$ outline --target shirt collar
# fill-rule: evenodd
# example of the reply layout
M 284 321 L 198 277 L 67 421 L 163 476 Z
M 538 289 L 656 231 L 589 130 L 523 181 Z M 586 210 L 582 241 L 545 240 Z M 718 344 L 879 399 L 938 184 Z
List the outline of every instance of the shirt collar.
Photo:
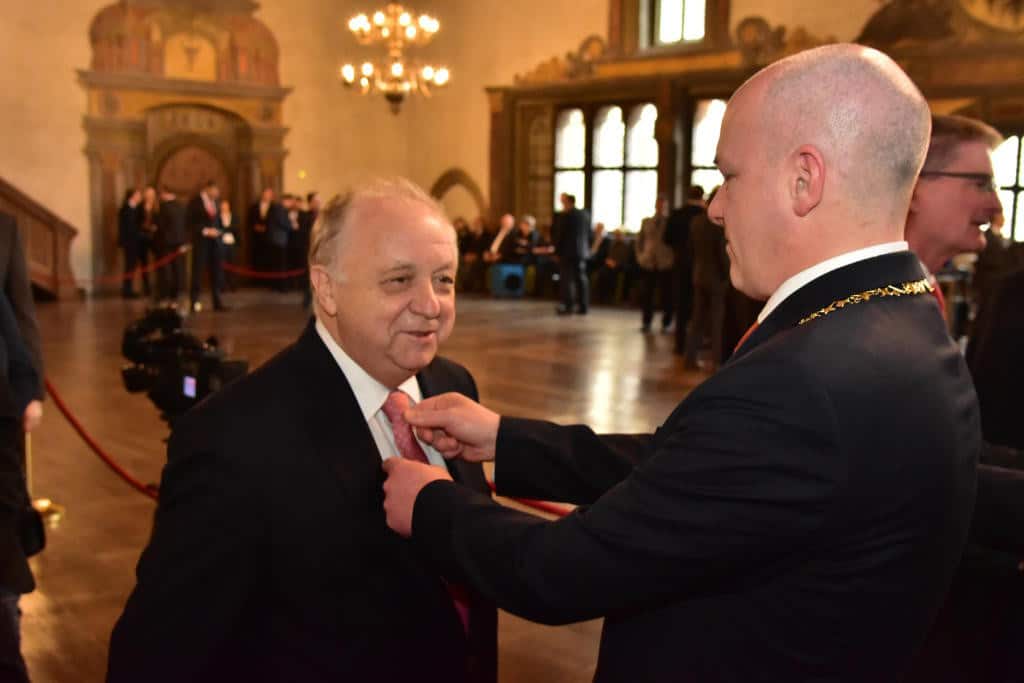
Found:
M 786 280 L 771 296 L 757 318 L 759 324 L 763 322 L 782 302 L 794 293 L 814 280 L 819 278 L 828 273 L 854 263 L 887 254 L 908 250 L 909 246 L 906 240 L 875 245 L 842 254 L 817 264 L 800 272 Z
M 315 329 L 342 371 L 356 398 L 365 421 L 373 419 L 385 402 L 391 390 L 370 375 L 347 354 L 331 335 L 321 321 L 316 319 Z M 422 400 L 422 394 L 416 376 L 408 378 L 396 388 L 409 396 L 413 405 Z

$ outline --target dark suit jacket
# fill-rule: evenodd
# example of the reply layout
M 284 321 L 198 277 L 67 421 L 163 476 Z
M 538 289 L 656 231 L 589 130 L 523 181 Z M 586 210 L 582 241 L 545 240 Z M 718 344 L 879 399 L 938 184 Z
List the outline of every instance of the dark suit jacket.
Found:
M 291 222 L 287 210 L 278 202 L 273 202 L 268 212 L 267 233 L 266 232 L 268 243 L 279 248 L 286 247 L 289 241 L 289 236 L 293 232 Z
M 692 263 L 692 248 L 690 242 L 690 228 L 692 220 L 706 211 L 702 206 L 688 202 L 670 212 L 663 236 L 664 242 L 673 248 L 675 259 L 674 264 L 677 269 L 688 270 Z M 683 285 L 690 285 L 688 279 Z
M 176 199 L 162 202 L 157 219 L 158 228 L 155 241 L 164 249 L 171 249 L 179 247 L 189 242 L 191 237 L 186 206 L 181 199 Z
M 120 207 L 118 213 L 118 246 L 128 249 L 136 249 L 141 236 L 141 218 L 139 207 L 132 207 L 125 201 Z
M 219 213 L 216 211 L 212 217 L 207 213 L 206 208 L 201 196 L 198 194 L 188 202 L 186 210 L 186 222 L 189 233 L 194 244 L 198 244 L 200 239 L 213 239 L 203 237 L 201 232 L 203 228 L 210 227 L 220 227 L 219 222 Z
M 590 234 L 590 216 L 584 211 L 577 208 L 559 213 L 556 218 L 556 226 L 555 243 L 556 253 L 563 262 L 576 262 L 585 260 L 589 257 Z
M 492 606 L 475 599 L 468 642 L 444 583 L 409 543 L 387 529 L 383 509 L 381 458 L 349 385 L 311 323 L 299 340 L 254 373 L 227 386 L 181 419 L 171 438 L 153 536 L 140 561 L 137 584 L 112 635 L 108 677 L 110 682 L 300 681 L 304 683 L 346 681 L 494 681 L 496 677 L 496 612 Z M 465 368 L 438 358 L 417 377 L 425 396 L 454 390 L 476 398 L 475 384 Z M 452 464 L 452 476 L 477 492 L 488 491 L 481 467 Z
M 967 358 L 977 390 L 981 409 L 983 430 L 986 441 L 1024 450 L 1024 425 L 1020 413 L 1020 392 L 1024 382 L 1024 361 L 1020 358 L 1024 329 L 1024 268 L 994 280 L 990 289 L 992 295 L 981 303 L 975 323 L 971 341 L 967 351 Z
M 45 395 L 43 367 L 40 334 L 35 315 L 33 298 L 25 253 L 20 238 L 20 234 L 13 216 L 0 212 L 0 282 L 13 310 L 22 341 L 27 348 L 35 368 L 37 382 L 33 398 L 42 400 Z
M 554 523 L 494 505 L 488 498 L 450 483 L 430 483 L 415 501 L 413 537 L 450 575 L 463 577 L 505 609 L 537 621 L 559 623 L 606 616 L 595 681 L 896 681 L 938 610 L 963 548 L 975 495 L 975 466 L 981 443 L 977 403 L 965 364 L 928 295 L 870 300 L 799 327 L 802 317 L 852 293 L 924 277 L 919 263 L 909 251 L 860 262 L 825 275 L 787 298 L 723 369 L 695 389 L 652 436 L 597 436 L 586 427 L 503 418 L 498 436 L 496 472 L 499 493 L 570 501 L 588 505 Z

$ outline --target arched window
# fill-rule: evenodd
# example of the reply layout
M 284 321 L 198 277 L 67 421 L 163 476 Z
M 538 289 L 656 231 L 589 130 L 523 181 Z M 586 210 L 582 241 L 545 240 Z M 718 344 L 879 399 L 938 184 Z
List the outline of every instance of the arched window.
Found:
M 1024 169 L 1024 150 L 1022 144 L 1022 135 L 1011 135 L 993 153 L 993 166 L 995 174 L 995 181 L 999 188 L 999 194 L 1003 207 L 1004 224 L 1001 231 L 1004 236 L 1018 242 L 1024 242 Z
M 639 230 L 642 219 L 653 214 L 657 195 L 659 150 L 655 135 L 655 126 L 658 114 L 657 109 L 653 104 L 644 104 L 633 109 L 630 117 L 627 135 L 627 165 L 625 181 L 625 211 L 624 224 L 631 230 Z
M 712 189 L 722 183 L 723 177 L 715 165 L 716 152 L 723 118 L 726 107 L 725 99 L 700 100 L 696 106 L 691 144 L 691 171 L 690 184 L 702 187 L 705 195 Z
M 576 196 L 576 206 L 581 208 L 585 207 L 586 126 L 583 112 L 580 108 L 562 111 L 557 120 L 555 140 L 554 187 L 554 199 L 556 211 L 561 209 L 558 199 L 563 192 Z
M 629 107 L 610 105 L 588 110 L 571 109 L 561 112 L 557 119 L 554 197 L 556 208 L 560 210 L 559 197 L 565 191 L 577 196 L 577 206 L 583 206 L 584 192 L 589 195 L 593 222 L 603 223 L 609 231 L 622 227 L 630 231 L 638 231 L 643 218 L 652 214 L 657 192 L 658 145 L 655 138 L 656 106 L 648 102 Z M 589 150 L 586 145 L 587 116 L 592 118 L 592 135 Z
M 592 218 L 595 223 L 601 222 L 611 229 L 615 229 L 623 223 L 623 198 L 626 130 L 621 107 L 611 106 L 599 109 L 595 119 L 593 147 L 593 207 Z

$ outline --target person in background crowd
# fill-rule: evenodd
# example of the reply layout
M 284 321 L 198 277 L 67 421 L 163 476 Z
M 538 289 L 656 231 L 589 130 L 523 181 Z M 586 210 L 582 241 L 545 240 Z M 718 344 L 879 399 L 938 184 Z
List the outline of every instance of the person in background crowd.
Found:
M 216 182 L 211 180 L 206 183 L 200 193 L 189 202 L 187 209 L 187 223 L 192 236 L 192 279 L 190 291 L 191 311 L 196 312 L 201 310 L 199 295 L 204 274 L 208 276 L 214 311 L 228 311 L 221 299 L 221 291 L 223 284 L 221 231 L 217 203 L 220 193 Z
M 661 327 L 663 332 L 670 330 L 675 311 L 674 302 L 673 271 L 674 255 L 672 249 L 663 239 L 666 227 L 668 202 L 666 197 L 660 195 L 656 201 L 654 215 L 644 219 L 635 242 L 636 260 L 641 270 L 643 283 L 642 318 L 642 332 L 649 332 L 653 318 L 655 302 L 659 301 L 662 312 Z
M 621 228 L 613 232 L 607 248 L 607 254 L 599 268 L 597 275 L 597 287 L 599 300 L 605 303 L 614 303 L 620 280 L 622 284 L 621 301 L 625 303 L 629 302 L 632 283 L 634 276 L 634 251 L 624 232 Z
M 555 223 L 552 227 L 555 250 L 559 265 L 561 304 L 555 311 L 560 315 L 572 314 L 574 307 L 577 314 L 587 314 L 589 306 L 589 283 L 586 277 L 586 261 L 589 254 L 590 240 L 590 216 L 584 211 L 576 206 L 576 196 L 563 192 L 561 199 L 563 209 L 556 217 Z
M 118 245 L 122 248 L 124 255 L 124 276 L 122 284 L 122 297 L 128 299 L 137 298 L 138 294 L 134 292 L 133 284 L 138 263 L 140 244 L 140 218 L 138 208 L 141 202 L 142 196 L 137 188 L 128 188 L 118 214 Z
M 294 231 L 291 220 L 291 213 L 294 203 L 292 195 L 283 194 L 280 203 L 276 202 L 272 203 L 268 219 L 267 236 L 268 252 L 267 271 L 280 273 L 288 270 L 288 244 Z M 284 278 L 271 279 L 272 287 L 275 291 L 282 292 L 287 291 L 287 283 Z
M 459 276 L 463 291 L 467 293 L 475 293 L 484 291 L 484 282 L 486 271 L 486 265 L 483 261 L 483 252 L 487 250 L 493 238 L 489 236 L 485 226 L 485 220 L 483 216 L 477 216 L 470 225 L 468 233 L 460 245 L 461 265 Z
M 698 353 L 705 336 L 711 339 L 711 356 L 707 368 L 712 372 L 717 369 L 723 354 L 722 341 L 724 329 L 725 297 L 728 289 L 730 264 L 728 256 L 724 230 L 712 222 L 705 211 L 694 218 L 690 224 L 690 241 L 692 252 L 692 279 L 694 299 L 693 313 L 686 339 L 685 367 L 692 370 L 698 368 Z M 709 204 L 713 199 L 719 188 L 714 188 L 710 194 Z
M 672 283 L 676 312 L 676 323 L 674 352 L 678 355 L 686 354 L 686 335 L 693 305 L 692 266 L 692 248 L 689 238 L 689 230 L 694 218 L 705 213 L 704 192 L 702 187 L 695 185 L 688 188 L 686 202 L 669 215 L 663 239 L 672 249 L 674 254 Z
M 607 238 L 605 225 L 601 222 L 596 222 L 594 226 L 589 255 L 587 261 L 587 275 L 589 277 L 599 270 L 604 263 L 608 253 L 611 241 Z
M 159 203 L 155 187 L 147 186 L 143 191 L 142 200 L 138 208 L 139 212 L 139 239 L 138 262 L 141 269 L 140 274 L 144 296 L 158 298 L 159 294 L 155 286 L 151 288 L 148 267 L 156 259 L 156 234 L 158 230 L 158 221 Z
M 312 191 L 307 194 L 307 205 L 305 210 L 299 214 L 299 231 L 295 235 L 298 244 L 297 249 L 302 256 L 298 263 L 298 268 L 306 268 L 308 263 L 308 253 L 312 231 L 320 212 L 321 203 L 318 192 Z M 312 298 L 312 290 L 308 271 L 297 276 L 297 286 L 303 290 L 302 308 L 307 309 L 311 306 Z
M 554 260 L 555 250 L 551 237 L 551 224 L 545 224 L 536 227 L 536 240 L 532 250 L 536 271 L 534 287 L 534 294 L 539 298 L 548 298 L 555 295 L 554 282 L 554 277 L 558 270 L 557 265 Z
M 502 260 L 503 254 L 503 249 L 506 243 L 516 226 L 515 218 L 510 214 L 504 214 L 501 218 L 499 224 L 499 231 L 494 237 L 487 249 L 483 253 L 483 259 L 485 263 L 492 264 Z
M 539 235 L 536 229 L 536 220 L 534 216 L 528 214 L 521 217 L 516 225 L 517 229 L 506 238 L 502 247 L 502 262 L 526 265 L 533 265 L 536 260 L 534 250 L 538 243 Z
M 470 229 L 468 221 L 464 217 L 460 216 L 451 221 L 456 232 L 460 253 L 463 253 L 466 238 L 470 235 Z
M 187 206 L 165 185 L 161 190 L 161 204 L 158 216 L 158 228 L 155 240 L 158 258 L 167 257 L 176 252 L 180 252 L 189 241 Z M 157 272 L 161 298 L 169 303 L 176 304 L 178 297 L 185 292 L 186 266 L 185 260 L 186 256 L 182 254 L 165 265 Z
M 271 258 L 270 225 L 270 215 L 274 201 L 274 190 L 268 187 L 262 190 L 259 200 L 252 205 L 248 213 L 249 227 L 250 255 L 256 271 L 266 271 L 270 269 Z
M 219 203 L 219 216 L 221 232 L 220 238 L 223 264 L 236 265 L 238 235 L 231 209 L 230 202 L 226 199 L 221 199 Z M 235 275 L 225 268 L 224 273 L 225 288 L 229 291 L 236 291 Z

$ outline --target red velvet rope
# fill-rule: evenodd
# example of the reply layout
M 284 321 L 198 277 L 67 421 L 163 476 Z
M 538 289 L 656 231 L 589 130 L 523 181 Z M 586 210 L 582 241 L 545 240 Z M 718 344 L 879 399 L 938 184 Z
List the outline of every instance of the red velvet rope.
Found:
M 157 486 L 152 484 L 144 484 L 133 476 L 125 469 L 104 449 L 71 412 L 61 395 L 55 388 L 50 380 L 46 378 L 45 383 L 46 389 L 57 408 L 75 431 L 98 457 L 119 477 L 137 491 L 156 501 L 160 495 Z M 570 508 L 549 502 L 530 499 L 507 497 L 522 505 L 542 512 L 560 517 L 564 517 L 572 512 Z M 487 480 L 492 491 L 496 493 L 496 488 L 494 482 Z
M 97 456 L 124 481 L 141 493 L 155 500 L 158 499 L 158 491 L 156 486 L 151 484 L 144 484 L 135 478 L 116 462 L 112 456 L 105 451 L 70 411 L 60 394 L 56 390 L 50 380 L 46 378 L 45 382 L 46 390 L 58 409 L 76 432 Z
M 223 267 L 226 271 L 238 274 L 247 277 L 258 279 L 283 279 L 295 277 L 306 273 L 307 269 L 303 268 L 281 271 L 257 271 L 248 268 L 227 263 L 223 263 Z

